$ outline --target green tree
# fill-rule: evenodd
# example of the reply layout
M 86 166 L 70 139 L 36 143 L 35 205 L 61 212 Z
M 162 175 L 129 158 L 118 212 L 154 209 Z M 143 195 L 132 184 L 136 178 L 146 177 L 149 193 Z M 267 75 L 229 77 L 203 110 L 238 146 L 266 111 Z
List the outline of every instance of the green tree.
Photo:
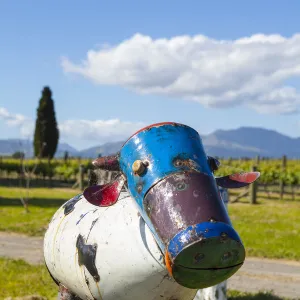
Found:
M 12 154 L 12 158 L 17 159 L 24 158 L 25 156 L 24 152 L 18 151 L 17 151 Z
M 42 92 L 42 96 L 39 101 L 39 105 L 37 111 L 37 116 L 34 135 L 34 153 L 36 157 L 52 159 L 55 154 L 57 148 L 59 137 L 59 131 L 57 125 L 54 107 L 54 103 L 52 99 L 52 93 L 49 87 L 44 87 Z

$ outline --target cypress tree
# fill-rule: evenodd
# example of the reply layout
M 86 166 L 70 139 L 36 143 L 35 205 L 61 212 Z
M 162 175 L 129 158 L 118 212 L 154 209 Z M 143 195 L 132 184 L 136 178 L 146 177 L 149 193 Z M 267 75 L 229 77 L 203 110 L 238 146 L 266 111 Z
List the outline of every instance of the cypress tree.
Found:
M 54 156 L 57 148 L 59 137 L 59 131 L 57 125 L 54 107 L 54 103 L 52 99 L 52 93 L 49 87 L 44 87 L 42 92 L 42 96 L 39 101 L 39 105 L 37 109 L 37 116 L 34 135 L 34 153 L 36 157 L 52 159 Z

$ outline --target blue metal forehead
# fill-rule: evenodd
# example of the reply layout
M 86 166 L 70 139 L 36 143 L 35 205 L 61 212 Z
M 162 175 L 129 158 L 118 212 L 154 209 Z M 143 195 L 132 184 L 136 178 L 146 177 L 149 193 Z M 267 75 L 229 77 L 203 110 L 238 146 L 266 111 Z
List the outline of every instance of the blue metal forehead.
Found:
M 127 178 L 128 187 L 132 195 L 143 210 L 142 201 L 148 190 L 156 183 L 161 180 L 166 176 L 172 173 L 192 170 L 205 173 L 211 176 L 213 176 L 208 164 L 206 155 L 198 132 L 188 126 L 175 123 L 153 126 L 149 127 L 137 133 L 133 136 L 125 143 L 120 152 L 120 165 L 121 169 Z M 132 168 L 132 164 L 137 160 L 146 160 L 150 163 L 145 173 L 140 176 L 133 173 Z M 174 163 L 177 159 L 187 163 L 179 166 Z

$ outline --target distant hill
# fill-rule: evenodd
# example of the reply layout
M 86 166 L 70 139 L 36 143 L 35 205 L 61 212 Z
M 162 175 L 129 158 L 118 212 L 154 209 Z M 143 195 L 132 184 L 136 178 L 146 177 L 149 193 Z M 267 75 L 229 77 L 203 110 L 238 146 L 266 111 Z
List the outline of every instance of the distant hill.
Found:
M 80 151 L 79 154 L 82 157 L 94 158 L 98 157 L 98 154 L 102 154 L 100 155 L 104 156 L 112 154 L 113 154 L 119 151 L 122 146 L 124 142 L 125 141 L 119 141 L 121 142 L 116 142 L 106 143 L 102 145 L 93 147 Z
M 243 127 L 233 130 L 218 130 L 206 136 L 201 136 L 205 149 L 206 153 L 213 156 L 238 158 L 239 157 L 254 157 L 258 155 L 269 157 L 280 157 L 285 154 L 290 158 L 300 158 L 300 138 L 292 138 L 272 130 L 252 127 Z M 65 143 L 60 143 L 55 157 L 62 157 L 65 151 L 68 151 L 70 156 L 80 156 L 84 158 L 96 158 L 99 153 L 106 155 L 113 154 L 120 150 L 124 142 L 123 141 L 107 143 L 80 151 Z M 24 149 L 27 157 L 32 156 L 33 152 L 32 147 L 32 143 L 25 140 L 9 139 L 5 140 L 0 140 L 0 155 L 10 155 L 17 151 Z M 20 141 L 22 146 L 20 148 Z
M 26 157 L 32 157 L 33 155 L 33 142 L 29 140 L 21 139 L 8 139 L 4 140 L 0 140 L 0 155 L 4 156 L 8 155 L 12 155 L 14 153 L 18 151 L 20 151 L 24 152 Z M 78 155 L 79 151 L 77 150 L 73 147 L 66 143 L 59 143 L 57 151 L 55 156 L 57 157 L 61 157 L 63 156 L 65 151 L 69 151 L 69 155 L 76 156 Z
M 253 157 L 257 155 L 269 157 L 281 157 L 282 155 L 286 155 L 290 158 L 300 158 L 300 138 L 292 138 L 277 132 L 277 131 L 260 128 L 250 127 L 243 127 L 233 130 L 218 130 L 207 136 L 203 137 L 203 143 L 207 152 L 211 155 L 229 157 Z

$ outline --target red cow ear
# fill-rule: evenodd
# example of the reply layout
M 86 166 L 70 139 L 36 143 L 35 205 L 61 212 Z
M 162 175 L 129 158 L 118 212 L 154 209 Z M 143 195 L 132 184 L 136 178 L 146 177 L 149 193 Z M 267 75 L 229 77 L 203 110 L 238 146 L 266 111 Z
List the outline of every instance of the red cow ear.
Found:
M 217 185 L 226 188 L 239 188 L 247 186 L 255 181 L 259 178 L 260 174 L 260 172 L 248 172 L 244 173 L 239 173 L 226 176 L 220 177 L 215 178 L 216 180 Z
M 103 207 L 110 206 L 116 203 L 118 199 L 123 186 L 125 182 L 125 178 L 121 175 L 119 178 L 112 182 L 108 184 L 102 185 L 97 185 L 91 186 L 86 189 L 85 190 L 83 194 L 87 201 L 96 206 Z

